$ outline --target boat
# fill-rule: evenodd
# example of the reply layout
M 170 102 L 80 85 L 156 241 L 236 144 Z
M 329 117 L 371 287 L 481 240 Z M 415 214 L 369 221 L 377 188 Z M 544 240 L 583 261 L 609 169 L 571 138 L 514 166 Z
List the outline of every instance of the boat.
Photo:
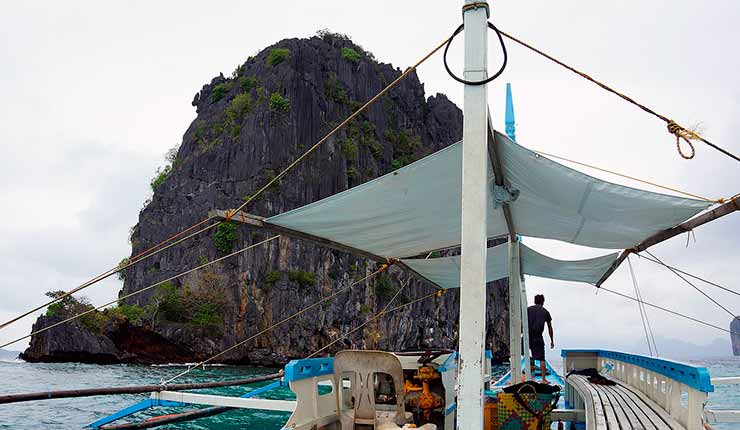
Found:
M 740 422 L 740 412 L 705 409 L 705 402 L 716 384 L 740 384 L 740 377 L 712 378 L 706 368 L 661 358 L 599 349 L 565 349 L 562 353 L 564 376 L 549 362 L 546 375 L 539 375 L 526 348 L 521 353 L 520 342 L 528 343 L 526 275 L 590 284 L 609 292 L 602 284 L 630 255 L 739 210 L 739 196 L 721 202 L 647 191 L 615 184 L 582 173 L 516 143 L 511 88 L 507 88 L 506 133 L 494 130 L 488 106 L 487 86 L 500 72 L 489 75 L 487 68 L 488 27 L 492 27 L 503 47 L 502 33 L 489 23 L 490 7 L 484 2 L 464 1 L 464 24 L 454 34 L 465 33 L 465 74 L 460 80 L 465 86 L 463 140 L 379 178 L 299 208 L 267 218 L 241 210 L 246 206 L 213 211 L 209 217 L 353 253 L 379 262 L 381 272 L 394 265 L 438 287 L 437 292 L 418 299 L 431 299 L 451 288 L 461 288 L 458 350 L 387 351 L 343 350 L 332 356 L 315 356 L 291 361 L 268 384 L 252 388 L 240 397 L 197 394 L 172 384 L 173 380 L 208 362 L 201 362 L 152 390 L 149 398 L 88 425 L 94 429 L 145 428 L 212 415 L 233 408 L 291 412 L 284 429 L 305 430 L 396 429 L 400 428 L 445 429 L 498 429 L 490 413 L 494 398 L 519 382 L 542 378 L 562 388 L 563 396 L 548 414 L 555 426 L 566 424 L 589 430 L 625 429 L 700 430 L 715 422 Z M 509 283 L 510 372 L 493 381 L 491 355 L 484 347 L 486 283 L 507 278 Z M 599 249 L 624 251 L 576 261 L 564 261 L 538 252 L 522 243 L 528 237 L 551 239 Z M 196 404 L 210 407 L 133 423 L 113 424 L 146 409 L 163 406 L 188 408 Z M 296 400 L 273 400 L 260 397 L 278 387 L 289 387 Z M 695 140 L 697 135 L 671 121 L 669 128 L 676 139 Z M 610 383 L 597 383 L 581 372 L 588 368 Z M 505 430 L 530 428 L 522 423 Z M 385 307 L 377 316 L 397 309 Z M 635 297 L 640 304 L 654 306 Z

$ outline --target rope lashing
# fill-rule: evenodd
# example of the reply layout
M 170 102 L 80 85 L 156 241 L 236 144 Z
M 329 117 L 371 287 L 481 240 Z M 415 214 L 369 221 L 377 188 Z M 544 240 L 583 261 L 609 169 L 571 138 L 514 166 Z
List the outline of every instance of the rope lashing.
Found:
M 484 85 L 494 80 L 502 74 L 506 67 L 508 59 L 508 55 L 502 36 L 502 34 L 494 24 L 489 21 L 487 24 L 490 29 L 494 30 L 499 40 L 503 55 L 503 61 L 498 71 L 488 78 L 478 81 L 469 81 L 459 77 L 452 72 L 447 61 L 447 54 L 450 46 L 455 37 L 464 29 L 464 23 L 457 28 L 446 42 L 443 57 L 443 64 L 448 74 L 455 80 L 466 85 L 478 86 L 479 85 Z
M 467 4 L 462 7 L 462 10 L 463 14 L 467 11 L 471 10 L 475 10 L 479 8 L 483 8 L 486 10 L 487 16 L 488 17 L 490 17 L 490 11 L 489 4 L 486 2 L 474 2 L 476 3 Z
M 537 48 L 503 31 L 499 31 L 500 34 L 512 41 L 538 54 L 585 79 L 597 85 L 603 89 L 619 97 L 646 112 L 664 121 L 667 125 L 669 133 L 677 136 L 677 144 L 680 144 L 680 139 L 684 140 L 688 143 L 692 150 L 690 158 L 684 154 L 679 146 L 678 150 L 682 157 L 688 159 L 693 158 L 694 149 L 691 140 L 698 140 L 736 161 L 740 162 L 740 157 L 720 147 L 701 136 L 697 133 L 679 125 L 674 121 L 624 94 L 595 79 L 583 72 L 565 63 Z
M 676 139 L 676 145 L 678 153 L 685 159 L 693 159 L 695 155 L 695 149 L 691 140 L 701 138 L 694 131 L 686 129 L 672 120 L 667 121 L 667 129 L 669 133 L 675 135 Z M 688 145 L 691 150 L 690 155 L 685 155 L 681 147 L 680 140 L 684 140 Z

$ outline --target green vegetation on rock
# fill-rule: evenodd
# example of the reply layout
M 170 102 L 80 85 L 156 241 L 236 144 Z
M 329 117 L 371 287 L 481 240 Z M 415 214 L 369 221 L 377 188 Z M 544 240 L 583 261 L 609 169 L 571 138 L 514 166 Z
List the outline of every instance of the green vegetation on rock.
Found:
M 357 63 L 361 60 L 361 55 L 356 51 L 353 48 L 345 47 L 341 49 L 341 57 L 344 59 L 349 61 L 353 63 Z
M 231 82 L 223 82 L 215 85 L 211 91 L 211 103 L 215 103 L 222 99 L 231 89 L 232 85 Z
M 234 223 L 226 222 L 220 224 L 216 229 L 216 231 L 213 236 L 214 244 L 217 250 L 223 253 L 228 253 L 232 251 L 237 239 L 237 228 Z
M 274 285 L 277 282 L 282 279 L 282 273 L 279 271 L 271 271 L 267 273 L 266 274 L 263 281 L 264 285 L 270 287 Z
M 165 181 L 169 175 L 172 171 L 171 165 L 166 165 L 166 166 L 158 168 L 156 172 L 155 176 L 150 182 L 150 186 L 152 191 L 156 191 Z
M 278 92 L 274 92 L 270 97 L 269 102 L 269 106 L 272 111 L 280 113 L 284 113 L 289 111 L 291 107 L 290 101 L 288 98 L 284 97 Z
M 290 50 L 286 48 L 276 48 L 271 50 L 267 57 L 267 64 L 270 66 L 275 66 L 285 61 L 290 55 Z
M 304 271 L 289 271 L 288 276 L 289 280 L 298 284 L 302 288 L 308 288 L 314 286 L 316 283 L 316 277 L 315 273 L 308 272 Z
M 253 108 L 253 101 L 251 96 L 247 93 L 243 93 L 238 95 L 233 99 L 231 103 L 226 109 L 226 114 L 229 119 L 233 122 L 238 122 L 242 120 Z

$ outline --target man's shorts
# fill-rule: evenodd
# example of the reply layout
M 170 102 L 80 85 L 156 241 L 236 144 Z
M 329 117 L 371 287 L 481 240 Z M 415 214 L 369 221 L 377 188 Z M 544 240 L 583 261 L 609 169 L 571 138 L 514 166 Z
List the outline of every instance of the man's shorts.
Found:
M 535 339 L 530 338 L 530 344 L 531 358 L 537 360 L 545 360 L 545 343 L 543 338 Z

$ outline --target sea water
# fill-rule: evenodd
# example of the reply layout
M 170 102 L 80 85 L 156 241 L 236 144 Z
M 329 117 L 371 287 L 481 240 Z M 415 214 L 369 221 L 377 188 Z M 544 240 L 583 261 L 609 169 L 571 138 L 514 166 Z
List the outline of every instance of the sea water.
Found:
M 108 365 L 104 366 L 74 363 L 27 363 L 19 361 L 0 362 L 0 394 L 84 388 L 155 384 L 174 376 L 183 370 L 183 366 Z M 67 399 L 59 399 L 0 405 L 0 429 L 77 429 L 146 398 L 146 395 L 120 395 Z M 168 429 L 216 429 L 221 430 L 252 429 L 279 430 L 288 418 L 289 413 L 247 410 L 232 410 L 222 414 L 189 422 L 162 426 Z M 182 383 L 246 378 L 273 373 L 276 369 L 253 367 L 227 366 L 211 366 L 204 369 L 196 369 L 175 382 Z M 709 396 L 708 409 L 740 409 L 740 386 L 719 386 Z M 692 361 L 694 365 L 706 366 L 713 377 L 740 375 L 740 357 Z M 138 414 L 132 420 L 140 421 L 150 417 L 183 411 L 183 409 L 157 407 Z M 238 396 L 248 391 L 246 387 L 226 387 L 215 389 L 197 391 L 202 393 Z M 275 399 L 295 399 L 289 388 L 279 388 L 260 397 Z M 724 424 L 713 426 L 719 430 L 740 430 L 740 424 Z M 493 372 L 499 376 L 508 369 L 498 365 Z M 262 382 L 251 387 L 258 387 L 270 382 Z

